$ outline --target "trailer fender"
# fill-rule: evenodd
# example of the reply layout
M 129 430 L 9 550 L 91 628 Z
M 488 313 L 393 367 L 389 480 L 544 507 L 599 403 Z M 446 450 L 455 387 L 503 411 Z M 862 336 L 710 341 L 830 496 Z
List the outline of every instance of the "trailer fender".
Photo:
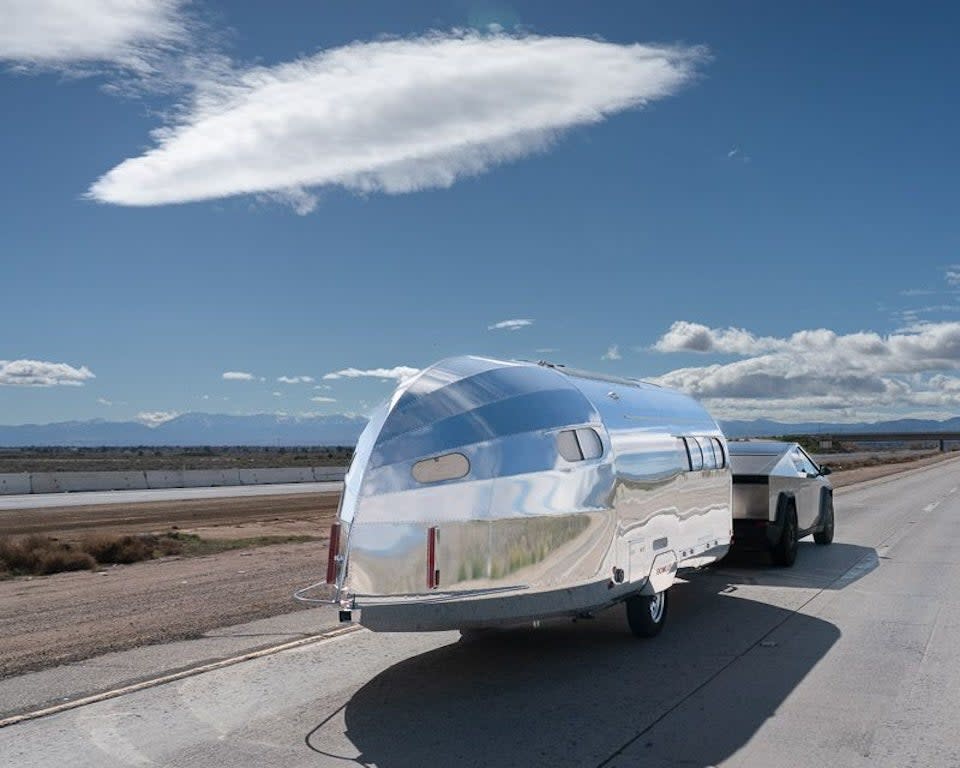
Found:
M 654 559 L 649 576 L 641 590 L 641 594 L 652 595 L 663 592 L 673 584 L 677 573 L 678 563 L 675 551 L 662 552 Z

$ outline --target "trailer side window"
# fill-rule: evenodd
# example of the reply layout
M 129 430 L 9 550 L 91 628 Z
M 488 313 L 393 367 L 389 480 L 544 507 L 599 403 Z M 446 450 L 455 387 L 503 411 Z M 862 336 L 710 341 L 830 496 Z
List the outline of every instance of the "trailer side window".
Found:
M 422 460 L 413 465 L 412 472 L 414 479 L 421 483 L 432 483 L 461 478 L 467 475 L 470 470 L 470 463 L 465 455 L 458 453 L 451 453 L 444 455 Z
M 573 462 L 589 459 L 599 458 L 603 452 L 602 442 L 596 431 L 591 428 L 581 428 L 576 430 L 565 430 L 557 433 L 557 443 L 560 454 L 566 461 Z
M 599 436 L 593 428 L 581 428 L 576 431 L 582 454 L 585 459 L 599 458 L 602 454 L 602 443 Z
M 704 463 L 703 455 L 699 444 L 697 440 L 693 438 L 684 438 L 684 442 L 686 446 L 688 455 L 690 462 L 690 471 L 696 471 L 703 469 Z
M 703 437 L 696 440 L 700 443 L 703 452 L 704 462 L 704 469 L 716 469 L 718 465 L 717 459 L 712 442 L 710 438 Z
M 727 461 L 722 442 L 717 438 L 710 438 L 714 445 L 714 449 L 717 456 L 717 460 L 718 468 L 725 468 L 727 465 Z

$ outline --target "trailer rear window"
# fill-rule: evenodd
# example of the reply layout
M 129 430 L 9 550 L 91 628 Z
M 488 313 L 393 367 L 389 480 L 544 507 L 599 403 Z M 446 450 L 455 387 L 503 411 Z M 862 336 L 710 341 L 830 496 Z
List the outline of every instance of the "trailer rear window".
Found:
M 458 453 L 452 453 L 419 461 L 413 465 L 412 472 L 414 479 L 421 483 L 432 483 L 461 478 L 467 475 L 470 470 L 470 463 L 465 455 Z

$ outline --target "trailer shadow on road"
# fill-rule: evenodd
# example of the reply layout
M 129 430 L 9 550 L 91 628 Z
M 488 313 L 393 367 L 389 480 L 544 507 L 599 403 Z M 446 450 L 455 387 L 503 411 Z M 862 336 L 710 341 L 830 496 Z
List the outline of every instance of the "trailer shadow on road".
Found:
M 504 631 L 457 643 L 406 660 L 382 672 L 354 695 L 345 708 L 346 736 L 360 754 L 336 755 L 324 751 L 324 723 L 307 734 L 306 745 L 326 759 L 336 756 L 350 762 L 387 768 L 408 766 L 629 765 L 716 765 L 743 747 L 770 718 L 841 636 L 834 624 L 766 602 L 745 597 L 737 584 L 762 584 L 769 573 L 772 586 L 828 587 L 858 562 L 870 562 L 871 549 L 837 544 L 835 552 L 802 552 L 792 584 L 782 584 L 776 571 L 749 566 L 711 568 L 672 588 L 669 624 L 657 639 L 637 640 L 626 629 L 622 607 L 616 607 L 588 621 L 548 623 L 539 628 Z

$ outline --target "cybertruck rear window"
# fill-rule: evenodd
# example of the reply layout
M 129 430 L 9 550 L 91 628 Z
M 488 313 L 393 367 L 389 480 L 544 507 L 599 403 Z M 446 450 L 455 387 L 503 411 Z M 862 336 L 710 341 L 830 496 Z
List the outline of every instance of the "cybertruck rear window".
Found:
M 451 453 L 419 461 L 413 465 L 412 472 L 414 479 L 421 483 L 433 483 L 462 478 L 468 474 L 470 470 L 469 460 L 462 453 Z
M 574 462 L 589 459 L 599 458 L 603 452 L 602 443 L 599 436 L 593 428 L 581 428 L 574 430 L 565 430 L 558 433 L 557 437 L 558 449 L 562 457 L 569 462 Z

